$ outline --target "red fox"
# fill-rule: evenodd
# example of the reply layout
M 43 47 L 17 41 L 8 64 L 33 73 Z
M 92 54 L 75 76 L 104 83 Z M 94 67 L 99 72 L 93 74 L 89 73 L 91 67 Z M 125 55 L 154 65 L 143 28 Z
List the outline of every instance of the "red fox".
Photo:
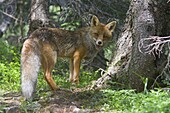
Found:
M 41 65 L 44 72 L 45 79 L 51 88 L 53 90 L 59 89 L 58 88 L 52 77 L 51 72 L 55 65 L 57 57 L 61 57 L 70 58 L 70 74 L 69 81 L 75 83 L 79 83 L 79 78 L 80 66 L 82 59 L 89 60 L 94 58 L 95 56 L 99 51 L 111 38 L 116 25 L 116 21 L 113 21 L 105 25 L 99 22 L 99 19 L 95 16 L 93 16 L 91 20 L 91 24 L 89 27 L 85 27 L 75 31 L 70 31 L 57 28 L 41 28 L 34 31 L 24 43 L 23 46 L 21 53 L 21 85 L 23 96 L 27 99 L 31 99 L 36 87 L 37 81 L 38 72 Z

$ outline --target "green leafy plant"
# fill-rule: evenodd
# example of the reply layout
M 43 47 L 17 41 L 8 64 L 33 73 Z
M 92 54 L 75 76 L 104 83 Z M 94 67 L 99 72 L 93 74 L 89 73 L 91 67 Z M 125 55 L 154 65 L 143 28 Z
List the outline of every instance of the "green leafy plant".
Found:
M 3 54 L 0 59 L 0 82 L 1 86 L 0 84 L 0 89 L 4 90 L 17 91 L 19 90 L 20 82 L 20 66 L 19 62 L 20 56 L 17 52 L 17 49 L 15 47 L 11 46 L 9 46 L 7 42 L 6 44 L 5 42 L 1 40 L 0 43 L 3 45 L 1 46 L 0 47 L 0 53 Z
M 159 113 L 163 112 L 167 113 L 170 112 L 170 108 L 168 107 L 170 104 L 170 93 L 166 91 L 164 91 L 157 89 L 159 90 L 152 90 L 146 94 L 147 93 L 135 93 L 135 91 L 133 90 L 122 90 L 118 91 L 112 90 L 103 90 L 104 96 L 104 98 L 99 102 L 101 102 L 100 105 L 104 105 L 101 109 L 105 111 L 116 110 L 126 113 Z

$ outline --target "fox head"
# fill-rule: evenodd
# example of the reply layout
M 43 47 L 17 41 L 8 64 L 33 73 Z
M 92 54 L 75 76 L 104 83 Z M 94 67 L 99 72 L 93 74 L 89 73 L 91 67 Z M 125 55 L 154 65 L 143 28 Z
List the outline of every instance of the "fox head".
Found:
M 105 25 L 101 23 L 100 23 L 99 19 L 95 16 L 93 16 L 91 20 L 91 28 L 90 33 L 91 37 L 94 41 L 95 43 L 96 49 L 99 49 L 104 46 L 105 43 L 110 40 L 112 36 L 112 32 L 114 31 L 116 25 L 116 21 L 113 21 Z

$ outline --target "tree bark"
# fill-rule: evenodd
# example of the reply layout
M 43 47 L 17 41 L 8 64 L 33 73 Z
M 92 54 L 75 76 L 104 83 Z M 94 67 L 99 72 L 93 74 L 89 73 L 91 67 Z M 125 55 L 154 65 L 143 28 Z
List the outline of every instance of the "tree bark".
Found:
M 40 27 L 50 27 L 54 26 L 50 23 L 48 16 L 48 1 L 46 0 L 32 0 L 31 5 L 31 10 L 29 24 L 29 28 L 28 35 L 32 33 L 32 32 Z
M 136 15 L 134 17 L 133 23 L 132 40 L 132 47 L 131 56 L 128 69 L 128 75 L 127 75 L 129 79 L 128 79 L 130 87 L 137 89 L 137 91 L 142 91 L 144 88 L 144 84 L 145 80 L 143 79 L 149 78 L 149 80 L 151 80 L 155 79 L 157 75 L 155 70 L 156 70 L 154 57 L 151 55 L 147 54 L 143 54 L 139 51 L 138 44 L 140 40 L 144 38 L 148 38 L 150 35 L 154 35 L 155 33 L 155 23 L 154 18 L 152 12 L 150 9 L 149 0 L 143 0 L 145 1 L 140 1 L 134 2 L 135 7 L 134 8 L 134 14 L 132 15 Z

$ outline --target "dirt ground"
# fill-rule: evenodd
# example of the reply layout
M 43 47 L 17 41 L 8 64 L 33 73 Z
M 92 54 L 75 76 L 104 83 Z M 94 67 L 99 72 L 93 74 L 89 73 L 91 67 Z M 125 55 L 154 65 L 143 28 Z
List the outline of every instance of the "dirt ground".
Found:
M 58 90 L 54 93 L 53 93 L 50 91 L 46 91 L 38 92 L 42 95 L 40 96 L 35 97 L 33 102 L 28 102 L 24 101 L 22 95 L 21 97 L 21 93 L 8 93 L 1 96 L 0 97 L 0 113 L 2 112 L 9 113 L 51 113 L 99 113 L 103 111 L 98 110 L 95 108 L 102 96 L 102 93 L 99 91 L 93 91 L 85 89 L 77 88 L 73 90 L 72 91 L 67 89 L 62 89 Z

